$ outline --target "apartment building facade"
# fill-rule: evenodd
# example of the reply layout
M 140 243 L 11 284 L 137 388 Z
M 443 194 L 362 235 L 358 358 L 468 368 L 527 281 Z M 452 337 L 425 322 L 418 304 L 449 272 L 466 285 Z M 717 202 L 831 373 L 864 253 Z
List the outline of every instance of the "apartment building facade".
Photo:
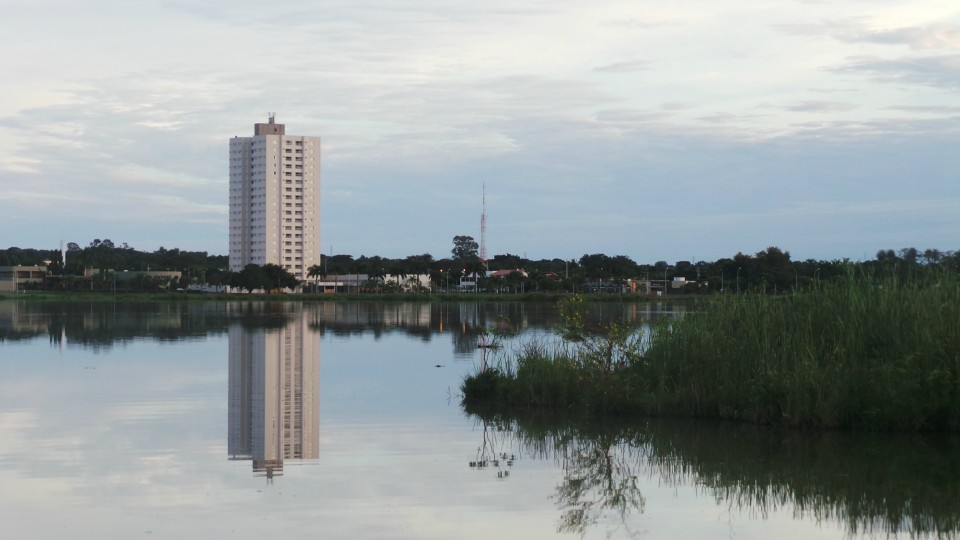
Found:
M 256 123 L 253 137 L 234 137 L 230 142 L 229 262 L 231 271 L 240 271 L 248 264 L 277 264 L 299 279 L 305 282 L 310 266 L 320 263 L 320 137 L 287 135 L 284 124 L 277 124 L 271 114 L 267 123 Z

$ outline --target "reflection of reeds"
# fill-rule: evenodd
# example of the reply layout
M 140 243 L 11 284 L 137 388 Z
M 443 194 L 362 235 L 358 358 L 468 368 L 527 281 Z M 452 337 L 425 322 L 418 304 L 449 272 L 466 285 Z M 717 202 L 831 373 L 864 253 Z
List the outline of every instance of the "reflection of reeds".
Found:
M 649 463 L 666 483 L 700 485 L 733 509 L 765 513 L 792 507 L 795 517 L 842 521 L 850 534 L 903 534 L 952 538 L 960 534 L 960 462 L 956 458 L 960 443 L 956 438 L 871 434 L 792 432 L 723 424 L 686 423 L 656 426 L 652 431 Z
M 635 477 L 650 477 L 656 485 L 696 487 L 732 510 L 762 516 L 775 511 L 792 510 L 796 519 L 842 522 L 849 534 L 891 535 L 898 534 L 914 537 L 960 538 L 960 441 L 956 437 L 897 434 L 791 431 L 738 424 L 696 421 L 649 421 L 573 419 L 562 416 L 524 413 L 518 416 L 497 415 L 496 422 L 526 455 L 557 460 L 565 473 L 554 498 L 561 512 L 560 528 L 582 532 L 605 514 L 627 527 L 629 514 L 644 512 L 644 500 L 638 487 L 634 488 Z
M 463 388 L 466 402 L 515 407 L 577 408 L 599 413 L 634 412 L 725 418 L 798 426 L 912 430 L 960 430 L 960 279 L 956 274 L 930 273 L 907 279 L 890 275 L 849 276 L 791 296 L 719 295 L 700 312 L 655 324 L 647 342 L 612 325 L 609 335 L 551 346 L 533 343 L 513 359 L 467 379 Z

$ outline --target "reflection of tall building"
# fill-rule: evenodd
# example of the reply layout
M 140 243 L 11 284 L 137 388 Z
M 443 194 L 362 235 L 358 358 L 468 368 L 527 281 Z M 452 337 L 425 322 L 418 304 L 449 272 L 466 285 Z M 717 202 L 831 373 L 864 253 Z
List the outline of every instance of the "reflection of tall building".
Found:
M 314 459 L 318 457 L 319 433 L 319 335 L 311 332 L 302 316 L 278 328 L 247 329 L 238 324 L 229 328 L 229 373 L 228 454 L 232 460 L 252 460 L 253 474 L 270 478 L 282 475 L 284 459 Z

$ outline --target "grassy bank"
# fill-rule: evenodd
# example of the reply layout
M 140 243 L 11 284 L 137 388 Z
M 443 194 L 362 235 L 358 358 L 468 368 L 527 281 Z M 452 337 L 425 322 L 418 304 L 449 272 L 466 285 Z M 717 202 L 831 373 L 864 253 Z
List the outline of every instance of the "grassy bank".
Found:
M 916 430 L 960 430 L 960 279 L 954 274 L 925 275 L 906 280 L 885 276 L 850 276 L 791 296 L 729 295 L 714 298 L 699 312 L 659 324 L 644 337 L 639 329 L 609 328 L 601 335 L 578 334 L 576 308 L 567 315 L 575 330 L 564 341 L 528 343 L 515 358 L 502 359 L 495 367 L 466 378 L 462 387 L 465 403 L 512 408 L 537 407 L 586 410 L 595 413 L 636 413 L 721 418 L 804 427 Z

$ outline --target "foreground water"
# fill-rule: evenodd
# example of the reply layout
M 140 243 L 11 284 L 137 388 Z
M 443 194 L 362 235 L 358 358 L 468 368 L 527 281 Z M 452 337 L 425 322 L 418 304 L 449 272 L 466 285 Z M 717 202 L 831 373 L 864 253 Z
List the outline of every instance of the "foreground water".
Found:
M 557 315 L 547 304 L 205 303 L 171 304 L 62 304 L 1 302 L 0 307 L 0 526 L 4 538 L 266 538 L 273 537 L 388 538 L 545 538 L 567 537 L 732 538 L 960 537 L 960 442 L 956 438 L 877 434 L 799 433 L 736 425 L 681 421 L 584 421 L 564 416 L 484 417 L 468 415 L 459 407 L 459 382 L 478 365 L 485 351 L 475 347 L 487 328 L 518 332 L 504 342 L 504 351 L 523 340 L 548 339 Z M 645 321 L 682 312 L 682 305 L 594 305 L 594 317 Z

